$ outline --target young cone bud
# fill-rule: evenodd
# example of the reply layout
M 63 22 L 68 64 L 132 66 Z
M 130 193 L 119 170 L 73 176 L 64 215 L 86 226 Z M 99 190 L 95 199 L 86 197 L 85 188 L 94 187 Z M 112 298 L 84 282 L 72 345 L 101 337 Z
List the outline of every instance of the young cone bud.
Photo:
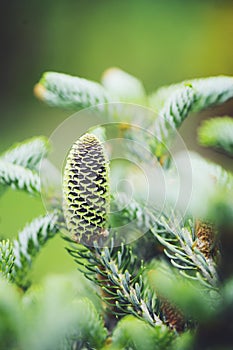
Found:
M 184 331 L 185 325 L 185 320 L 184 316 L 180 310 L 175 306 L 170 303 L 170 302 L 163 298 L 162 297 L 160 301 L 161 303 L 161 310 L 163 314 L 165 322 L 171 329 L 175 330 L 179 333 L 183 331 Z
M 216 239 L 216 230 L 212 224 L 206 222 L 202 222 L 197 220 L 196 223 L 196 235 L 197 239 L 196 246 L 207 259 L 213 257 L 217 254 Z
M 103 148 L 97 137 L 91 134 L 85 134 L 73 145 L 68 156 L 65 168 L 63 186 L 63 193 L 64 195 L 63 206 L 66 223 L 74 241 L 87 245 L 93 245 L 94 241 L 100 242 L 107 235 L 106 222 L 109 209 L 110 196 L 109 195 L 109 164 Z

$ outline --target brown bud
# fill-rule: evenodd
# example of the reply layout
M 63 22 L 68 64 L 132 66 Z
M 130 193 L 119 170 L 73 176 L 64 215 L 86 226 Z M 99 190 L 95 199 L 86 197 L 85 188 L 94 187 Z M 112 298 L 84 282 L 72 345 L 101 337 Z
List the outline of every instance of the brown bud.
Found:
M 212 224 L 206 222 L 202 222 L 198 220 L 197 219 L 196 224 L 195 231 L 197 239 L 196 240 L 196 246 L 199 250 L 207 259 L 212 258 L 217 254 L 216 239 L 217 234 L 216 230 Z
M 160 298 L 161 308 L 165 322 L 171 329 L 175 330 L 180 333 L 181 332 L 184 330 L 185 326 L 185 320 L 184 316 L 180 310 L 175 306 L 170 303 L 170 302 L 163 298 Z

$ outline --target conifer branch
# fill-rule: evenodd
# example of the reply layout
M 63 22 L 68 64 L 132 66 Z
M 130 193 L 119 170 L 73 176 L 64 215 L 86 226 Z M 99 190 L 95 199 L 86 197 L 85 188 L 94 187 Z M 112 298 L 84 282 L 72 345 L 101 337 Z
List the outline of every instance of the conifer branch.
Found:
M 197 112 L 215 105 L 221 104 L 233 97 L 233 77 L 227 76 L 218 76 L 216 77 L 212 77 L 200 79 L 196 79 L 190 82 L 197 92 L 197 99 L 192 107 L 192 111 Z
M 135 77 L 120 69 L 115 67 L 107 69 L 104 73 L 102 77 L 102 83 L 106 90 L 119 101 L 127 102 L 144 103 L 146 102 L 146 95 L 144 87 L 141 81 Z
M 39 168 L 40 162 L 43 158 L 47 156 L 49 149 L 49 140 L 45 137 L 39 136 L 41 137 L 35 137 L 13 145 L 13 146 L 1 155 L 1 160 L 33 170 L 38 170 Z
M 86 347 L 93 349 L 101 349 L 107 336 L 107 330 L 104 326 L 103 320 L 98 313 L 93 303 L 87 298 L 83 298 L 75 303 L 75 312 L 77 312 L 79 317 L 75 325 L 74 333 L 71 338 L 76 338 L 72 345 L 76 350 L 76 348 L 80 349 Z
M 164 152 L 167 152 L 168 143 L 170 138 L 178 127 L 181 125 L 184 120 L 188 115 L 196 98 L 196 93 L 192 86 L 188 85 L 182 87 L 173 93 L 167 101 L 164 107 L 161 111 L 152 128 L 152 133 L 156 136 L 155 143 L 152 147 L 152 152 L 156 155 L 158 159 L 162 156 Z
M 14 251 L 15 259 L 14 263 L 15 267 L 15 282 L 23 288 L 27 288 L 29 284 L 27 274 L 31 267 L 33 260 L 40 251 L 47 241 L 55 235 L 58 231 L 58 227 L 59 213 L 55 211 L 47 215 L 38 217 L 24 227 L 24 229 L 18 233 L 18 238 L 14 242 Z
M 196 98 L 195 89 L 190 85 L 185 85 L 173 93 L 166 103 L 164 107 L 161 111 L 158 118 L 155 122 L 155 134 L 158 139 L 162 141 L 168 138 L 170 130 L 175 130 L 181 125 L 183 121 L 187 116 Z
M 225 116 L 226 117 L 218 117 L 214 118 L 204 121 L 198 131 L 198 137 L 199 143 L 203 146 L 216 148 L 216 149 L 225 151 L 226 153 L 232 156 L 233 154 L 233 119 L 229 117 Z
M 191 84 L 196 92 L 196 98 L 190 110 L 197 112 L 209 107 L 226 102 L 229 99 L 233 97 L 233 78 L 229 76 L 217 76 L 215 77 L 210 77 L 206 78 L 196 79 L 187 80 L 181 83 L 174 84 L 166 87 L 159 88 L 156 92 L 151 94 L 149 97 L 150 104 L 156 111 L 160 111 L 165 105 L 170 97 L 185 84 Z
M 191 219 L 186 225 L 180 221 L 179 223 L 179 218 L 173 213 L 169 213 L 169 219 L 165 216 L 160 216 L 160 226 L 164 228 L 161 230 L 152 229 L 152 233 L 165 248 L 164 252 L 170 260 L 172 265 L 180 270 L 181 274 L 191 279 L 196 279 L 209 288 L 216 288 L 218 283 L 218 279 L 215 262 L 204 254 L 198 247 L 198 239 L 195 230 L 195 225 Z
M 153 294 L 143 288 L 143 282 L 140 276 L 142 271 L 139 271 L 136 275 L 132 276 L 128 270 L 130 266 L 132 258 L 132 254 L 128 248 L 122 244 L 121 250 L 113 250 L 114 242 L 112 242 L 112 248 L 105 247 L 101 249 L 96 243 L 93 249 L 89 249 L 83 247 L 67 249 L 70 254 L 74 257 L 77 263 L 84 266 L 84 270 L 81 270 L 85 276 L 98 285 L 106 292 L 109 297 L 104 298 L 105 302 L 111 306 L 115 305 L 115 313 L 120 315 L 125 314 L 132 314 L 147 321 L 149 323 L 154 326 L 163 324 L 159 317 L 155 312 L 155 298 Z M 98 273 L 102 277 L 100 279 L 95 278 Z
M 0 241 L 0 274 L 9 281 L 12 281 L 14 277 L 14 265 L 15 257 L 12 243 L 8 240 L 2 240 L 4 241 Z
M 204 159 L 200 157 L 199 156 L 196 160 L 196 164 L 197 166 L 199 162 L 199 167 L 202 167 L 204 173 L 205 170 L 210 176 L 216 185 L 223 189 L 228 190 L 232 190 L 233 188 L 233 173 L 225 169 L 221 166 L 217 164 Z M 195 159 L 193 159 L 194 161 L 193 165 L 195 165 Z
M 178 206 L 183 213 L 185 212 L 194 217 L 207 219 L 216 224 L 218 224 L 227 217 L 229 220 L 232 212 L 232 203 L 231 199 L 233 190 L 233 175 L 231 172 L 224 169 L 219 165 L 211 162 L 194 153 L 189 153 L 185 152 L 177 157 L 168 172 L 165 172 L 165 179 L 167 187 L 167 200 L 170 204 Z M 189 189 L 192 184 L 192 190 L 187 202 L 186 194 L 185 192 L 188 187 Z M 179 193 L 180 179 L 182 179 L 182 191 Z M 215 214 L 217 209 L 218 215 Z
M 195 224 L 191 219 L 186 225 L 177 214 L 169 212 L 169 215 L 161 214 L 151 208 L 141 205 L 136 201 L 131 201 L 127 206 L 123 206 L 121 213 L 122 217 L 127 219 L 129 222 L 134 221 L 137 227 L 152 233 L 165 248 L 164 252 L 171 260 L 172 265 L 181 270 L 186 277 L 193 279 L 201 279 L 203 284 L 211 286 L 215 288 L 217 284 L 218 280 L 216 269 L 215 256 L 216 253 L 214 241 L 216 239 L 214 233 L 209 242 L 209 249 L 207 255 L 207 242 L 203 242 L 203 236 L 207 234 L 205 230 L 201 235 L 200 230 L 196 230 Z M 114 201 L 116 207 L 122 208 L 122 200 L 124 204 L 124 197 L 118 196 L 118 201 Z M 216 174 L 219 179 L 223 176 L 217 172 Z M 200 243 L 200 239 L 202 239 L 202 243 Z
M 0 160 L 0 184 L 7 186 L 9 186 L 13 189 L 19 190 L 23 190 L 31 194 L 32 194 L 36 195 L 40 193 L 40 179 L 38 174 L 34 171 L 23 167 L 19 165 L 12 164 L 8 162 Z
M 163 164 L 164 160 L 160 158 L 167 153 L 168 142 L 170 142 L 175 130 L 179 127 L 190 112 L 196 112 L 214 105 L 222 103 L 233 97 L 233 77 L 219 77 L 214 77 L 187 81 L 173 86 L 168 86 L 167 92 L 165 87 L 162 91 L 158 91 L 154 98 L 152 96 L 150 100 L 153 106 L 153 100 L 161 106 L 164 106 L 158 111 L 159 115 L 151 129 L 156 137 L 155 144 L 151 146 L 151 150 Z M 163 102 L 159 101 L 159 97 L 163 99 Z
M 132 316 L 127 316 L 120 320 L 113 332 L 112 338 L 112 342 L 110 346 L 110 350 L 123 349 L 131 349 L 144 350 L 142 349 L 151 350 L 158 350 L 160 349 L 167 350 L 171 349 L 171 344 L 174 338 L 175 338 L 173 333 L 169 331 L 169 329 L 163 325 L 153 328 L 143 321 L 136 318 Z
M 176 90 L 181 86 L 183 87 L 185 83 L 186 82 L 182 82 L 182 83 L 165 86 L 163 86 L 159 88 L 154 92 L 151 93 L 148 97 L 148 102 L 150 107 L 158 113 L 164 108 L 165 104 L 167 101 Z
M 208 200 L 213 200 L 212 195 L 218 196 L 222 192 L 226 192 L 230 193 L 233 189 L 233 174 L 229 171 L 225 169 L 221 166 L 217 164 L 207 160 L 198 155 L 194 153 L 194 154 L 190 153 L 190 158 L 189 158 L 192 169 L 192 177 L 193 187 L 197 193 L 198 187 L 199 186 L 203 188 L 203 183 L 206 187 L 206 193 L 200 193 L 199 204 L 204 198 L 204 197 Z M 179 166 L 182 167 L 185 165 L 181 162 Z M 207 190 L 208 185 L 211 187 Z M 204 207 L 202 211 L 204 214 Z M 201 176 L 199 175 L 201 171 Z M 178 171 L 182 171 L 181 169 Z M 186 180 L 189 181 L 189 179 Z
M 142 206 L 136 201 L 132 201 L 121 211 L 123 218 L 126 217 L 129 222 L 134 220 L 136 226 L 152 233 L 165 248 L 164 252 L 171 260 L 172 265 L 181 270 L 188 278 L 201 279 L 203 284 L 211 286 L 215 288 L 218 280 L 216 269 L 216 265 L 214 259 L 210 256 L 211 252 L 207 255 L 200 246 L 200 238 L 195 230 L 195 224 L 190 220 L 187 226 L 183 222 L 179 222 L 179 219 L 175 213 L 170 213 L 168 217 L 165 215 L 161 215 L 152 208 L 148 208 Z M 213 238 L 212 236 L 212 245 L 210 241 L 210 250 L 214 249 Z M 119 205 L 121 209 L 121 200 L 115 202 L 115 205 Z M 205 244 L 205 251 L 207 248 Z
M 106 247 L 100 248 L 98 242 L 106 240 L 106 235 L 102 233 L 106 231 L 107 215 L 109 208 L 108 163 L 102 147 L 98 139 L 93 135 L 86 134 L 77 141 L 73 146 L 67 160 L 65 171 L 63 189 L 64 187 L 64 211 L 67 227 L 73 241 L 82 242 L 85 246 L 90 244 L 95 247 L 88 250 L 84 247 L 80 249 L 68 249 L 69 253 L 81 264 L 83 264 L 83 260 L 87 262 L 85 266 L 90 273 L 90 277 L 86 272 L 85 274 L 93 280 L 105 290 L 120 312 L 133 313 L 140 317 L 144 318 L 153 325 L 162 323 L 159 317 L 154 313 L 152 305 L 152 297 L 147 304 L 142 297 L 142 282 L 132 285 L 133 280 L 131 275 L 126 269 L 131 261 L 131 254 L 123 245 L 117 255 L 117 260 L 113 259 L 114 249 Z M 96 278 L 97 273 L 101 278 Z
M 98 284 L 110 297 L 104 299 L 110 303 L 114 303 L 119 313 L 132 313 L 147 320 L 149 322 L 154 325 L 160 324 L 162 320 L 153 312 L 153 301 L 151 296 L 147 302 L 143 299 L 142 292 L 142 281 L 136 283 L 127 269 L 131 261 L 131 252 L 122 245 L 121 250 L 116 254 L 113 248 L 113 241 L 110 249 L 106 246 L 100 248 L 106 241 L 108 235 L 107 226 L 107 215 L 109 208 L 108 162 L 103 149 L 99 141 L 94 135 L 86 134 L 77 141 L 73 146 L 70 152 L 66 163 L 63 186 L 64 192 L 64 213 L 67 227 L 72 241 L 84 244 L 83 248 L 68 249 L 69 253 L 74 257 L 79 264 L 84 264 L 89 273 L 84 274 Z M 84 247 L 90 245 L 94 247 L 89 249 Z M 101 278 L 96 278 L 98 274 Z
M 43 74 L 43 75 L 39 83 L 35 87 L 34 91 L 36 96 L 41 100 L 52 106 L 63 108 L 68 108 L 74 110 L 78 110 L 95 106 L 99 105 L 98 107 L 102 112 L 105 107 L 100 105 L 112 102 L 112 98 L 104 88 L 100 84 L 81 78 L 72 76 L 65 74 L 53 72 L 47 72 Z
M 117 198 L 112 198 L 111 209 L 111 216 L 112 221 L 116 220 L 120 218 L 122 225 L 133 222 L 137 228 L 143 232 L 147 232 L 156 224 L 155 219 L 156 211 L 148 208 L 148 206 L 144 203 L 140 203 L 134 199 L 129 200 L 125 193 L 118 193 Z
M 202 285 L 201 281 L 197 280 L 189 280 L 176 271 L 167 261 L 154 261 L 148 273 L 148 283 L 151 287 L 159 296 L 163 300 L 165 299 L 170 304 L 181 312 L 182 312 L 183 318 L 185 322 L 185 328 L 194 326 L 195 321 L 200 320 L 204 318 L 208 318 L 213 316 L 218 308 L 221 297 L 219 290 L 208 289 Z M 176 318 L 177 316 L 173 309 L 170 312 L 168 308 L 168 313 L 169 317 L 175 317 L 174 321 L 177 322 Z
M 6 241 L 0 241 L 0 274 L 7 280 L 13 282 L 24 291 L 30 286 L 30 272 L 34 259 L 50 238 L 54 237 L 60 228 L 65 228 L 69 234 L 64 237 L 70 244 L 67 250 L 74 259 L 84 276 L 95 284 L 93 291 L 98 287 L 103 303 L 98 305 L 105 313 L 106 329 L 102 318 L 92 302 L 88 299 L 76 300 L 78 289 L 92 299 L 87 285 L 75 284 L 73 279 L 56 283 L 50 276 L 42 294 L 33 288 L 23 297 L 22 304 L 18 296 L 18 288 L 2 281 L 1 286 L 3 301 L 0 310 L 0 336 L 0 348 L 36 349 L 45 348 L 61 350 L 95 349 L 116 350 L 120 349 L 151 350 L 191 349 L 193 340 L 194 347 L 203 344 L 203 336 L 211 329 L 211 336 L 222 334 L 232 338 L 232 282 L 221 285 L 225 278 L 231 276 L 232 268 L 231 248 L 233 175 L 219 166 L 190 155 L 191 168 L 185 167 L 187 158 L 179 158 L 176 164 L 167 157 L 167 149 L 176 132 L 190 112 L 195 112 L 226 101 L 233 96 L 233 77 L 215 77 L 188 81 L 159 90 L 155 96 L 149 97 L 151 106 L 160 114 L 155 121 L 149 115 L 143 127 L 149 130 L 147 136 L 129 125 L 143 120 L 141 113 L 135 113 L 123 103 L 113 107 L 107 105 L 115 100 L 148 104 L 143 85 L 138 79 L 118 69 L 107 71 L 102 80 L 103 85 L 80 78 L 52 72 L 45 73 L 35 90 L 36 96 L 50 105 L 77 110 L 95 106 L 95 111 L 104 112 L 113 120 L 123 121 L 118 130 L 125 139 L 136 141 L 138 145 L 128 149 L 141 160 L 150 162 L 155 154 L 164 168 L 171 168 L 164 172 L 167 195 L 162 214 L 149 197 L 148 203 L 129 199 L 121 192 L 112 202 L 113 212 L 110 213 L 109 161 L 102 143 L 103 129 L 84 135 L 71 147 L 65 167 L 63 190 L 63 214 L 57 210 L 37 218 L 25 226 L 13 243 Z M 40 194 L 39 164 L 48 151 L 48 140 L 39 137 L 17 144 L 0 156 L 0 192 L 8 186 L 34 194 Z M 233 121 L 226 117 L 205 122 L 199 132 L 200 143 L 222 149 L 233 156 Z M 148 242 L 138 241 L 128 245 L 118 243 L 123 236 L 121 229 L 116 229 L 122 226 L 128 230 L 126 240 L 136 233 L 147 233 Z M 193 189 L 186 203 L 177 183 L 177 175 Z M 58 192 L 49 187 L 49 183 L 45 190 L 55 208 L 62 205 Z M 225 233 L 221 235 L 222 266 L 217 270 L 219 249 L 217 229 Z M 177 205 L 186 210 L 183 215 L 171 207 L 175 197 Z M 144 148 L 152 150 L 150 155 L 144 155 Z M 106 138 L 113 132 L 106 129 Z M 159 259 L 163 253 L 167 259 Z M 184 339 L 188 333 L 188 342 Z

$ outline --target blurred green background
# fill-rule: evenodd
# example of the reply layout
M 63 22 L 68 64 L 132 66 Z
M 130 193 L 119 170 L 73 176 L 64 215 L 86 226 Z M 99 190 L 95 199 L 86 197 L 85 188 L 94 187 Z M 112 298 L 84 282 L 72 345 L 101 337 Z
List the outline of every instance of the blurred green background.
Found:
M 33 1 L 2 0 L 0 7 L 1 79 L 0 90 L 1 124 L 0 135 L 1 139 L 0 152 L 13 143 L 35 135 L 43 134 L 49 136 L 59 123 L 71 113 L 50 108 L 37 101 L 33 95 L 32 88 L 44 71 L 51 70 L 68 73 L 99 81 L 102 72 L 108 67 L 117 66 L 142 79 L 148 92 L 153 90 L 161 85 L 173 83 L 184 79 L 224 74 L 233 75 L 233 1 L 169 0 L 165 1 L 149 0 L 117 0 L 99 0 Z M 39 200 L 9 190 L 0 200 L 0 237 L 13 237 L 24 224 L 45 210 Z M 76 268 L 63 248 L 64 243 L 58 238 L 50 242 L 37 261 L 34 273 L 37 280 L 46 272 L 62 272 Z M 184 139 L 190 148 L 199 149 L 196 144 L 195 133 L 200 119 L 214 115 L 233 114 L 233 104 L 231 100 L 223 106 L 205 112 L 200 116 L 186 121 L 181 131 Z M 222 155 L 221 161 L 224 166 L 229 167 L 229 160 Z M 207 156 L 214 158 L 212 151 L 206 151 Z

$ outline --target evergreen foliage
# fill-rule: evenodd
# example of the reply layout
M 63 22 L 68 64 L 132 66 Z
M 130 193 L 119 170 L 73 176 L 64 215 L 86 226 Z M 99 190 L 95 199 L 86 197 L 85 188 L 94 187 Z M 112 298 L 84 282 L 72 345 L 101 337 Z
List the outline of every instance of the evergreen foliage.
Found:
M 4 240 L 0 242 L 0 266 L 1 276 L 5 278 L 10 281 L 11 281 L 14 274 L 14 267 L 15 257 L 12 243 L 8 240 L 6 241 Z
M 94 282 L 103 289 L 103 298 L 113 313 L 117 315 L 132 314 L 140 318 L 147 320 L 147 322 L 153 325 L 160 324 L 162 323 L 160 319 L 154 310 L 156 300 L 153 300 L 153 295 L 144 288 L 141 276 L 142 268 L 135 275 L 131 275 L 129 271 L 133 268 L 132 253 L 127 247 L 122 244 L 121 249 L 116 251 L 113 247 L 114 242 L 113 240 L 111 250 L 107 247 L 99 248 L 96 242 L 94 249 L 81 248 L 77 249 L 68 249 L 69 252 L 81 266 L 84 266 L 85 270 L 82 270 L 86 277 Z M 99 274 L 99 278 L 95 276 Z
M 42 159 L 46 157 L 49 151 L 49 141 L 47 138 L 40 136 L 42 137 L 36 137 L 23 141 L 25 142 L 17 143 L 14 145 L 4 153 L 1 157 L 1 159 L 13 164 L 19 165 L 33 170 L 39 170 L 40 162 Z
M 76 305 L 78 313 L 78 321 L 76 325 L 77 338 L 76 342 L 80 344 L 88 344 L 89 347 L 94 348 L 101 348 L 104 344 L 105 339 L 106 341 L 107 335 L 107 330 L 104 326 L 103 318 L 101 318 L 92 302 L 87 297 L 82 299 L 78 300 Z
M 45 73 L 35 89 L 35 94 L 48 105 L 76 110 L 93 106 L 99 111 L 112 110 L 107 103 L 124 101 L 143 104 L 160 113 L 154 120 L 148 120 L 148 126 L 151 133 L 150 139 L 142 137 L 139 141 L 148 146 L 164 169 L 164 179 L 172 185 L 163 208 L 159 210 L 156 201 L 146 203 L 139 195 L 129 200 L 125 193 L 111 194 L 109 160 L 102 137 L 105 133 L 105 126 L 81 136 L 72 146 L 65 163 L 63 182 L 63 207 L 60 202 L 54 210 L 35 219 L 21 230 L 15 240 L 1 240 L 0 245 L 0 349 L 17 350 L 32 349 L 37 350 L 126 349 L 145 350 L 230 349 L 232 345 L 233 300 L 232 295 L 232 260 L 233 174 L 217 164 L 211 163 L 199 157 L 190 155 L 195 199 L 190 199 L 191 204 L 186 212 L 172 201 L 172 192 L 178 191 L 174 161 L 164 162 L 167 156 L 167 148 L 171 143 L 175 133 L 190 112 L 196 112 L 224 102 L 233 96 L 233 77 L 213 77 L 188 81 L 161 89 L 147 97 L 141 81 L 118 68 L 106 72 L 102 79 L 102 85 L 85 79 L 52 72 Z M 15 145 L 0 156 L 0 182 L 2 194 L 9 187 L 35 195 L 41 195 L 39 170 L 41 161 L 46 157 L 50 149 L 49 141 L 41 136 Z M 67 245 L 66 249 L 77 265 L 79 272 L 65 277 L 50 276 L 38 286 L 31 279 L 31 269 L 37 256 L 49 240 L 60 232 Z M 225 117 L 204 122 L 199 131 L 200 144 L 222 149 L 232 156 L 232 120 Z M 118 130 L 123 137 L 137 140 L 137 134 L 121 123 Z M 117 108 L 107 116 L 112 120 L 124 120 L 125 114 L 116 117 L 122 110 Z M 126 245 L 128 235 L 133 237 L 134 231 L 141 233 L 141 238 Z M 136 150 L 137 158 L 145 161 L 143 153 Z M 119 233 L 121 225 L 125 227 L 125 238 Z M 198 203 L 198 210 L 194 207 L 193 202 Z
M 23 288 L 27 288 L 29 283 L 27 279 L 29 270 L 35 257 L 48 240 L 54 236 L 58 231 L 58 223 L 59 217 L 56 211 L 45 216 L 41 216 L 35 219 L 30 223 L 25 226 L 23 230 L 18 233 L 18 238 L 14 242 L 14 248 L 13 250 L 15 258 L 14 262 L 14 266 L 16 274 L 14 278 L 16 283 Z
M 146 103 L 146 98 L 147 100 L 145 89 L 141 81 L 135 77 L 125 72 L 120 69 L 115 67 L 116 68 L 111 68 L 105 71 L 102 77 L 102 83 L 106 90 L 113 96 L 118 100 L 125 102 Z
M 187 80 L 181 83 L 175 84 L 165 87 L 159 88 L 156 92 L 152 93 L 149 97 L 151 107 L 157 109 L 157 111 L 164 107 L 164 106 L 175 91 L 179 90 L 184 84 L 190 84 L 196 91 L 196 99 L 192 106 L 191 110 L 197 112 L 209 107 L 215 105 L 223 103 L 229 99 L 233 97 L 233 78 L 226 76 L 219 76 L 215 77 L 211 77 L 199 79 Z
M 43 76 L 38 84 L 35 88 L 35 93 L 37 97 L 46 102 L 50 105 L 63 108 L 68 108 L 73 110 L 77 110 L 111 102 L 111 98 L 107 91 L 99 84 L 95 82 L 89 81 L 85 79 L 71 76 L 64 74 L 53 72 L 46 72 Z
M 167 349 L 171 349 L 171 341 L 173 340 L 174 336 L 166 327 L 162 325 L 155 328 L 150 327 L 143 321 L 139 320 L 133 316 L 127 316 L 119 322 L 116 328 L 113 333 L 112 342 L 110 349 L 124 349 L 135 348 L 139 350 L 148 349 L 148 350 Z
M 229 155 L 233 156 L 233 119 L 229 117 L 225 116 L 226 117 L 218 117 L 207 120 L 203 122 L 198 132 L 198 138 L 201 145 L 208 147 L 213 147 L 217 149 L 222 150 Z
M 23 167 L 19 165 L 12 164 L 12 163 L 1 160 L 0 161 L 0 184 L 5 185 L 3 186 L 8 186 L 15 190 L 22 190 L 34 195 L 38 195 L 40 192 L 40 180 L 39 175 L 35 172 L 29 169 Z

